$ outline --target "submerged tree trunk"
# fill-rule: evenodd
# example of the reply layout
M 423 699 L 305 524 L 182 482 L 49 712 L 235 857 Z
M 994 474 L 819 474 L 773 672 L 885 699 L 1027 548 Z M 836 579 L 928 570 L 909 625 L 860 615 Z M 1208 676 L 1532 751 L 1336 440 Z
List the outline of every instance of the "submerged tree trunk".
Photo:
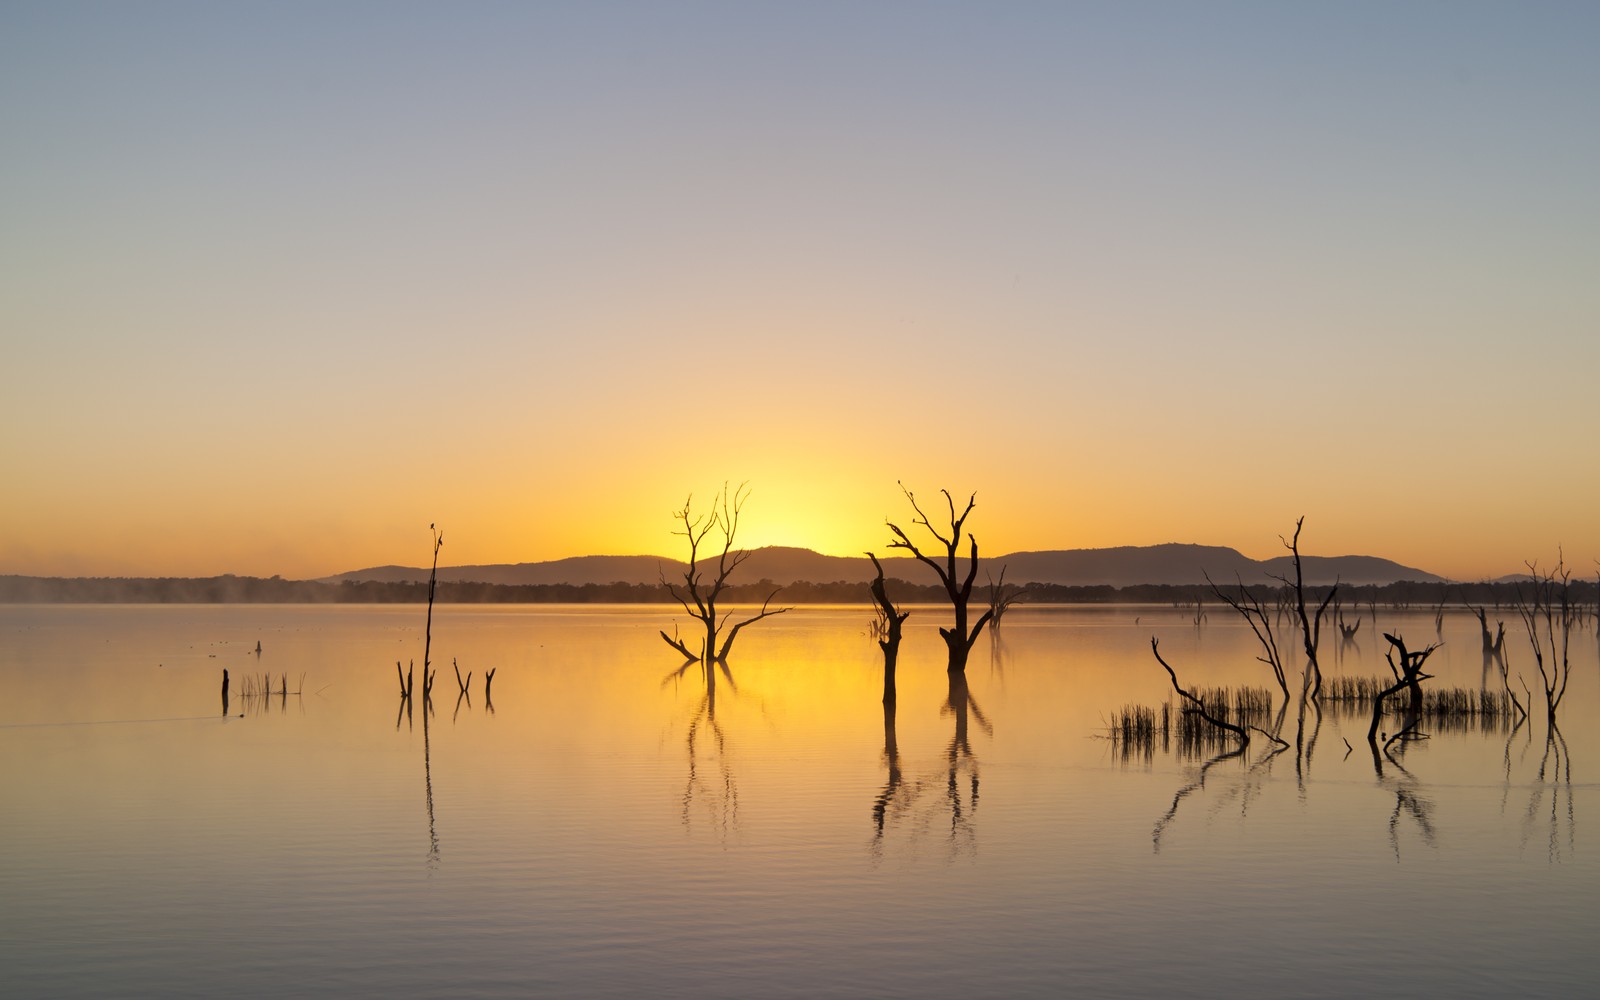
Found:
M 887 595 L 883 570 L 874 553 L 867 552 L 876 570 L 876 576 L 870 587 L 874 601 L 884 621 L 884 635 L 878 642 L 884 658 L 884 678 L 883 703 L 887 706 L 895 705 L 896 698 L 896 669 L 903 624 L 910 612 L 899 612 Z

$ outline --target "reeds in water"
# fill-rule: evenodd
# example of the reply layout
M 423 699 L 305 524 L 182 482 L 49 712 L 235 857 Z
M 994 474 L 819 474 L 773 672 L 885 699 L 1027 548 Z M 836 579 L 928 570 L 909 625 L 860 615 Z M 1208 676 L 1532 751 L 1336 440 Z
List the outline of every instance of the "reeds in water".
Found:
M 1208 723 L 1196 713 L 1168 701 L 1159 706 L 1126 705 L 1110 719 L 1108 738 L 1124 760 L 1139 756 L 1149 759 L 1158 748 L 1167 753 L 1175 740 L 1181 754 L 1188 756 L 1208 755 L 1237 741 L 1232 734 Z M 1219 688 L 1201 689 L 1194 692 L 1212 716 L 1237 725 L 1263 725 L 1268 721 L 1272 707 L 1271 690 L 1258 688 Z
M 296 688 L 292 690 L 288 688 L 287 674 L 283 674 L 274 679 L 269 672 L 256 675 L 245 675 L 240 678 L 234 696 L 243 699 L 259 698 L 271 696 L 285 697 L 289 695 L 299 695 L 303 692 L 304 673 L 301 674 Z
M 1423 687 L 1420 717 L 1432 727 L 1461 730 L 1498 727 L 1510 724 L 1517 711 L 1507 691 L 1473 688 L 1443 688 Z M 1378 677 L 1339 677 L 1325 678 L 1322 698 L 1324 702 L 1358 713 L 1369 712 L 1375 698 L 1392 684 Z M 1389 697 L 1385 707 L 1385 715 L 1398 716 L 1410 710 L 1409 694 L 1403 690 Z
M 1169 702 L 1156 708 L 1139 705 L 1125 705 L 1111 719 L 1109 731 L 1110 738 L 1124 760 L 1138 756 L 1150 760 L 1159 741 L 1161 751 L 1166 752 L 1170 749 L 1173 705 Z

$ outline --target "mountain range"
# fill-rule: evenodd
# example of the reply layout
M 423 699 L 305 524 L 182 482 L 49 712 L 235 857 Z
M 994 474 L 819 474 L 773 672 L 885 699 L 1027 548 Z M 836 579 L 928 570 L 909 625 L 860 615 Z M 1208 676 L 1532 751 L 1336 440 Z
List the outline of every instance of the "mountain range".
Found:
M 1290 555 L 1254 560 L 1229 547 L 1172 543 L 1146 546 L 1018 552 L 981 559 L 979 583 L 987 583 L 989 573 L 997 579 L 1004 566 L 1006 583 L 1045 583 L 1071 586 L 1204 585 L 1207 574 L 1216 583 L 1269 583 L 1294 574 Z M 582 556 L 542 562 L 440 567 L 437 574 L 440 581 L 503 584 L 650 584 L 681 579 L 687 564 L 669 557 L 643 556 Z M 774 546 L 755 549 L 729 579 L 734 583 L 755 583 L 766 579 L 783 586 L 799 581 L 865 583 L 874 577 L 868 558 L 828 556 L 803 548 Z M 1443 582 L 1438 575 L 1373 556 L 1301 556 L 1307 585 L 1324 585 L 1338 581 L 1353 585 L 1383 585 L 1396 582 Z M 323 582 L 411 582 L 428 580 L 428 568 L 391 565 L 352 571 L 324 578 Z M 881 558 L 886 576 L 920 584 L 937 583 L 933 571 L 910 557 Z M 963 554 L 957 570 L 966 568 Z

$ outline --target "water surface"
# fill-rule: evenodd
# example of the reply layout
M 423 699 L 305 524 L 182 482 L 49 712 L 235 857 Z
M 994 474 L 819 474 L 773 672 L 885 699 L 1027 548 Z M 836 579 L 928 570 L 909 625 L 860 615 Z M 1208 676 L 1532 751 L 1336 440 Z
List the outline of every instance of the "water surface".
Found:
M 1171 689 L 1148 649 L 1152 634 L 1187 684 L 1273 686 L 1244 625 L 1213 610 L 1197 628 L 1190 609 L 1140 607 L 1021 609 L 975 651 L 964 693 L 947 683 L 934 608 L 916 608 L 907 626 L 896 711 L 885 719 L 879 657 L 864 608 L 804 608 L 745 630 L 726 671 L 683 670 L 655 632 L 672 624 L 671 608 L 436 607 L 432 654 L 439 672 L 426 721 L 419 680 L 410 713 L 396 694 L 395 662 L 422 660 L 421 607 L 0 607 L 0 802 L 0 992 L 21 996 L 395 995 L 400 996 L 874 996 L 1047 995 L 1143 996 L 1570 995 L 1589 985 L 1600 873 L 1593 824 L 1600 688 L 1593 621 L 1575 642 L 1559 743 L 1536 723 L 1441 729 L 1374 765 L 1362 716 L 1330 710 L 1299 728 L 1301 748 L 1273 756 L 1264 745 L 1216 763 L 1162 751 L 1126 754 L 1104 737 L 1109 717 L 1127 702 L 1162 703 Z M 1440 685 L 1471 687 L 1486 682 L 1474 618 L 1379 610 L 1351 648 L 1323 639 L 1329 673 L 1387 674 L 1373 639 L 1382 630 L 1445 644 L 1430 663 Z M 290 696 L 239 697 L 246 677 L 289 677 Z M 1507 612 L 1511 669 L 1537 682 L 1523 637 Z M 219 682 L 226 667 L 234 693 L 224 714 Z M 473 676 L 461 698 L 451 662 Z

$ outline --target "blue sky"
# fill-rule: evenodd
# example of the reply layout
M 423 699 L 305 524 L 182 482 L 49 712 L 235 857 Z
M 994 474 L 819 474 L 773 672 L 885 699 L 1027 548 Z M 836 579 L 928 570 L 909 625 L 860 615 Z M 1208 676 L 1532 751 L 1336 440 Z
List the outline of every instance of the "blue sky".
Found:
M 878 543 L 902 478 L 921 492 L 978 490 L 984 543 L 1007 550 L 1196 540 L 1268 555 L 1296 516 L 1307 514 L 1312 552 L 1370 551 L 1452 575 L 1500 574 L 1563 547 L 1580 566 L 1599 554 L 1594 386 L 1600 367 L 1600 113 L 1600 8 L 1582 4 L 6 4 L 0 11 L 0 323 L 7 351 L 0 453 L 16 474 L 0 512 L 18 531 L 0 547 L 0 572 L 330 572 L 425 552 L 428 522 L 449 523 L 456 562 L 670 549 L 669 513 L 686 495 L 749 479 L 751 540 L 850 552 Z

